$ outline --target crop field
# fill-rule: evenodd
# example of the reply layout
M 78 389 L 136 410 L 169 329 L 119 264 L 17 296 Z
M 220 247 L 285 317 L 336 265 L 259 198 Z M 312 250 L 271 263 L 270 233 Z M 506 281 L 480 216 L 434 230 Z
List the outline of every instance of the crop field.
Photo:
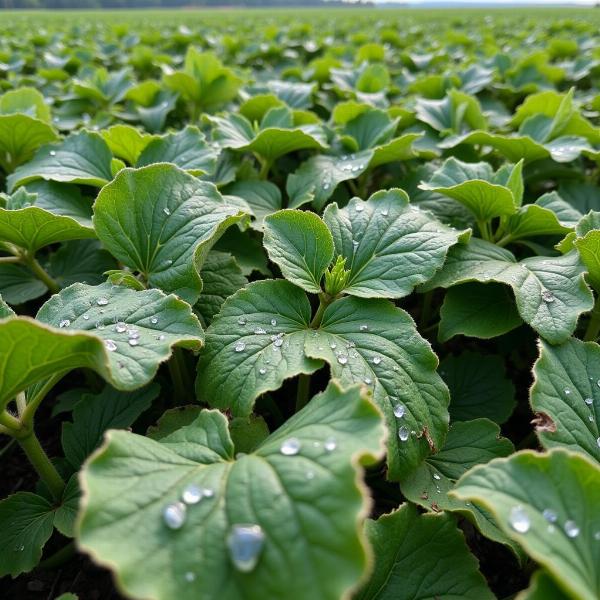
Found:
M 0 599 L 5 600 L 426 600 L 598 600 L 600 588 L 600 9 L 426 11 L 370 9 L 274 10 L 0 13 Z

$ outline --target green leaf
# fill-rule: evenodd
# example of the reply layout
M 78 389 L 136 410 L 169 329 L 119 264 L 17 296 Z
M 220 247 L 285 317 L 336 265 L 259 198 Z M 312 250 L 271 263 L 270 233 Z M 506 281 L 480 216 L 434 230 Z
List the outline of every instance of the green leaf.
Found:
M 7 185 L 10 192 L 19 186 L 38 179 L 50 181 L 78 183 L 97 187 L 101 187 L 112 179 L 111 163 L 112 156 L 107 144 L 99 134 L 84 130 L 71 135 L 58 144 L 46 145 L 38 150 L 32 160 L 16 169 L 7 179 Z
M 215 407 L 231 409 L 235 416 L 245 416 L 251 413 L 255 399 L 264 392 L 278 389 L 285 379 L 304 373 L 311 373 L 322 366 L 322 362 L 308 358 L 304 352 L 304 340 L 310 334 L 311 306 L 304 292 L 294 285 L 284 280 L 268 281 L 254 282 L 227 299 L 206 332 L 206 345 L 199 359 L 196 387 L 200 399 Z
M 78 543 L 99 562 L 113 568 L 120 586 L 129 596 L 189 599 L 201 597 L 238 598 L 264 598 L 266 588 L 273 597 L 336 599 L 348 594 L 360 579 L 367 566 L 367 549 L 360 528 L 366 505 L 366 492 L 359 484 L 356 465 L 379 458 L 383 430 L 376 407 L 361 397 L 358 388 L 343 391 L 334 382 L 262 443 L 252 454 L 235 456 L 225 417 L 216 411 L 203 411 L 195 422 L 158 441 L 120 431 L 110 431 L 103 447 L 85 467 L 82 477 L 85 492 Z M 235 568 L 226 542 L 237 524 L 259 525 L 264 536 L 254 569 Z M 181 501 L 182 494 L 189 484 L 212 491 L 197 504 L 187 506 L 185 521 L 177 531 L 166 526 L 162 514 L 167 506 Z M 285 455 L 280 448 L 297 441 L 301 447 L 296 455 Z
M 263 242 L 271 260 L 279 266 L 283 274 L 288 280 L 309 292 L 316 293 L 321 292 L 321 280 L 334 255 L 334 243 L 330 232 L 327 226 L 319 216 L 311 212 L 290 209 L 286 209 L 268 216 L 265 220 Z
M 376 192 L 365 202 L 355 197 L 341 210 L 336 203 L 329 205 L 324 214 L 324 221 L 332 232 L 336 255 L 346 258 L 345 268 L 351 271 L 345 293 L 362 297 L 400 298 L 411 293 L 415 286 L 428 280 L 443 265 L 448 249 L 460 239 L 461 233 L 442 224 L 409 204 L 408 196 L 400 189 Z
M 59 136 L 48 123 L 24 114 L 0 114 L 0 166 L 6 173 L 10 173 L 20 165 L 31 160 L 37 150 L 42 146 L 57 140 Z
M 3 319 L 8 317 L 15 316 L 14 312 L 10 307 L 2 298 L 2 296 L 0 296 L 0 319 Z
M 115 180 L 101 190 L 94 206 L 94 223 L 98 236 L 110 252 L 127 266 L 141 273 L 150 286 L 161 288 L 167 292 L 174 292 L 190 303 L 196 302 L 202 286 L 199 270 L 207 253 L 226 228 L 243 217 L 236 207 L 227 206 L 214 185 L 199 180 L 173 165 L 159 164 L 137 169 L 125 169 L 118 174 Z
M 175 133 L 170 133 L 151 141 L 144 149 L 136 163 L 131 163 L 138 167 L 146 166 L 151 164 L 168 162 L 172 163 L 196 176 L 214 172 L 216 168 L 217 154 L 206 142 L 204 135 L 194 126 L 186 126 L 182 131 Z
M 438 453 L 430 456 L 414 471 L 401 481 L 401 490 L 406 498 L 428 510 L 435 512 L 443 511 L 456 512 L 465 516 L 475 524 L 482 534 L 493 540 L 511 546 L 516 552 L 517 546 L 499 530 L 489 512 L 448 495 L 457 480 L 474 465 L 487 463 L 494 458 L 507 456 L 514 452 L 514 447 L 508 439 L 500 436 L 500 427 L 486 419 L 476 419 L 471 421 L 457 422 L 450 426 L 445 445 Z
M 440 309 L 440 322 L 438 332 L 438 338 L 441 342 L 445 342 L 457 335 L 487 339 L 502 335 L 521 325 L 522 321 L 516 309 L 513 297 L 506 287 L 500 284 L 490 283 L 483 285 L 479 283 L 467 283 L 452 287 L 447 291 Z
M 238 452 L 250 453 L 256 449 L 269 435 L 269 428 L 263 417 L 251 415 L 247 417 L 237 417 L 231 420 L 229 424 L 229 430 L 234 446 Z
M 50 110 L 44 99 L 44 97 L 37 89 L 30 87 L 21 87 L 23 88 L 13 89 L 6 92 L 0 96 L 0 114 L 4 115 L 19 114 L 25 114 L 36 118 L 44 122 L 50 123 L 51 119 Z
M 530 587 L 516 596 L 516 600 L 570 600 L 571 597 L 563 592 L 554 582 L 551 576 L 546 571 L 538 570 L 533 575 L 530 582 Z
M 508 420 L 516 404 L 515 397 L 515 388 L 513 384 L 506 376 L 506 370 L 504 362 L 501 356 L 491 355 L 480 355 L 470 351 L 465 351 L 457 356 L 449 355 L 440 363 L 440 374 L 449 388 L 451 400 L 449 409 L 451 421 L 465 421 L 485 417 L 499 424 L 503 423 Z
M 93 395 L 87 394 L 83 396 L 73 410 L 73 422 L 63 422 L 61 440 L 66 459 L 74 469 L 78 470 L 87 457 L 100 445 L 105 431 L 109 429 L 125 429 L 131 426 L 142 413 L 149 408 L 153 400 L 158 396 L 160 389 L 158 385 L 154 383 L 144 388 L 131 392 L 121 392 L 107 385 L 99 394 Z
M 0 502 L 0 576 L 9 575 L 15 577 L 20 574 L 32 570 L 40 561 L 43 548 L 52 534 L 54 517 L 52 503 L 46 499 L 38 495 L 28 492 L 18 492 Z
M 517 453 L 506 459 L 496 459 L 486 465 L 475 467 L 461 478 L 451 495 L 463 500 L 469 500 L 489 510 L 504 533 L 519 543 L 528 554 L 551 575 L 558 586 L 573 599 L 586 600 L 598 597 L 600 590 L 596 566 L 600 560 L 600 546 L 598 540 L 600 529 L 600 467 L 583 455 L 558 449 L 543 454 L 527 451 Z
M 243 274 L 234 257 L 228 253 L 211 251 L 208 255 L 200 273 L 203 283 L 203 290 L 196 304 L 196 309 L 200 314 L 206 324 L 210 323 L 214 317 L 219 311 L 224 301 L 230 296 L 246 285 L 248 281 Z
M 430 181 L 419 186 L 419 188 L 439 193 L 454 199 L 469 209 L 478 221 L 487 221 L 494 217 L 511 215 L 516 212 L 518 203 L 513 192 L 509 187 L 496 183 L 492 169 L 488 163 L 464 163 L 452 157 L 447 160 L 439 170 L 434 173 Z
M 251 222 L 251 226 L 258 231 L 263 231 L 264 220 L 267 216 L 276 212 L 282 208 L 282 197 L 281 192 L 277 186 L 269 181 L 255 180 L 250 180 L 246 181 L 236 181 L 222 190 L 225 195 L 238 197 L 244 200 L 255 219 Z
M 88 364 L 74 364 L 71 368 L 87 366 L 96 370 L 113 386 L 121 390 L 131 390 L 142 386 L 152 380 L 160 364 L 169 358 L 173 345 L 198 351 L 202 344 L 203 333 L 198 321 L 188 305 L 172 295 L 166 296 L 158 290 L 135 291 L 128 288 L 106 283 L 98 286 L 75 284 L 52 296 L 42 307 L 37 316 L 38 320 L 53 327 L 69 330 L 70 335 L 55 330 L 47 333 L 85 340 L 94 352 L 82 357 Z M 49 355 L 45 360 L 51 359 L 51 346 L 47 351 Z M 19 364 L 17 358 L 13 357 L 15 364 Z M 26 343 L 24 339 L 19 348 Z
M 96 237 L 93 228 L 83 226 L 77 221 L 70 217 L 57 215 L 36 206 L 31 206 L 11 211 L 0 207 L 0 241 L 8 242 L 33 253 L 41 248 L 57 242 Z
M 491 600 L 495 597 L 488 588 L 485 579 L 478 570 L 478 561 L 470 552 L 463 535 L 450 515 L 420 515 L 415 507 L 409 504 L 405 504 L 393 512 L 382 516 L 377 521 L 367 520 L 366 533 L 375 553 L 374 571 L 367 582 L 356 596 L 356 600 L 368 600 L 376 598 L 381 600 L 435 598 L 456 598 L 476 600 Z
M 443 445 L 448 425 L 448 391 L 439 375 L 435 372 L 438 362 L 429 345 L 417 332 L 412 317 L 386 300 L 346 297 L 332 303 L 325 311 L 320 327 L 305 337 L 306 355 L 329 362 L 332 376 L 347 384 L 359 383 L 368 387 L 384 415 L 390 434 L 388 440 L 388 478 L 397 479 L 413 469 L 429 454 Z
M 0 264 L 0 292 L 7 303 L 14 305 L 19 305 L 42 296 L 48 291 L 46 285 L 38 279 L 29 269 L 22 265 L 9 263 L 10 264 Z
M 600 388 L 598 384 L 600 380 L 600 371 L 596 371 L 595 367 L 600 356 L 600 346 L 593 342 L 584 342 L 573 338 L 558 346 L 552 346 L 540 341 L 540 355 L 533 369 L 535 381 L 530 393 L 531 408 L 539 416 L 536 431 L 543 448 L 564 447 L 572 450 L 584 452 L 600 462 Z
M 430 281 L 422 286 L 423 291 L 441 287 L 447 287 L 472 281 L 502 283 L 511 287 L 515 295 L 517 310 L 525 322 L 551 343 L 562 343 L 574 332 L 580 314 L 589 311 L 593 305 L 593 297 L 584 280 L 584 270 L 575 251 L 559 257 L 533 257 L 517 262 L 513 254 L 486 241 L 473 238 L 468 244 L 458 245 L 450 249 L 445 265 Z
M 157 137 L 150 134 L 144 133 L 129 125 L 123 124 L 117 124 L 101 132 L 102 136 L 107 143 L 110 150 L 113 156 L 124 160 L 131 166 L 135 166 L 144 149 Z
M 591 229 L 582 237 L 577 237 L 574 241 L 574 245 L 578 252 L 587 271 L 587 276 L 590 283 L 596 291 L 600 290 L 600 229 Z

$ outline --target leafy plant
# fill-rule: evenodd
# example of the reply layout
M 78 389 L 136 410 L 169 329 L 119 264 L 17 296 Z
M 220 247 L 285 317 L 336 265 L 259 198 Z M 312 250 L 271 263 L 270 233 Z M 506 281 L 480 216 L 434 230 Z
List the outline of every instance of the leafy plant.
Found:
M 53 571 L 50 598 L 90 598 L 89 588 L 61 574 L 72 567 L 104 577 L 90 562 L 111 572 L 116 593 L 132 598 L 181 599 L 497 598 L 591 600 L 600 596 L 600 338 L 599 67 L 595 17 L 588 13 L 499 13 L 476 20 L 471 12 L 423 16 L 405 11 L 313 12 L 291 20 L 262 12 L 176 16 L 74 25 L 11 15 L 0 27 L 0 164 L 0 459 L 6 468 L 0 505 L 0 574 L 9 596 L 20 597 L 43 569 Z

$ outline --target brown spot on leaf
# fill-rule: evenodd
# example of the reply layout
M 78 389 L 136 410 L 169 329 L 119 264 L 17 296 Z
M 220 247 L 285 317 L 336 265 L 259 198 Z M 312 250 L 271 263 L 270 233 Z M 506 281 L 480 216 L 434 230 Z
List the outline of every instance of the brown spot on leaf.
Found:
M 537 412 L 531 422 L 534 426 L 537 432 L 548 432 L 552 433 L 556 432 L 557 428 L 555 423 L 551 417 L 547 413 L 543 412 Z
M 420 497 L 423 500 L 427 500 L 428 498 L 428 493 L 427 491 L 423 491 Z
M 439 506 L 436 502 L 432 502 L 431 507 L 432 510 L 437 513 L 442 512 Z

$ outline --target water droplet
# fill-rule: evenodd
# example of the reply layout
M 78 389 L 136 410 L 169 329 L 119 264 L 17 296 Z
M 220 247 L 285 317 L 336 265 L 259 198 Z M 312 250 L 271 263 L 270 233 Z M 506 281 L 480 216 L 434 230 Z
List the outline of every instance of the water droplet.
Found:
M 368 325 L 366 324 L 362 324 L 362 326 L 361 324 L 359 328 L 360 330 L 361 331 L 367 331 L 368 329 Z
M 408 440 L 409 436 L 409 431 L 407 427 L 403 426 L 401 426 L 398 430 L 398 436 L 400 441 L 405 442 Z
M 96 322 L 95 326 L 98 330 L 102 330 L 105 329 L 105 326 L 103 322 L 101 321 L 97 321 L 99 322 Z
M 596 541 L 600 541 L 600 530 L 594 533 L 594 538 Z
M 231 561 L 236 569 L 242 572 L 251 572 L 257 564 L 264 545 L 265 537 L 262 529 L 259 525 L 251 524 L 234 524 L 230 532 L 227 537 L 227 545 Z
M 593 399 L 591 398 L 585 398 L 584 400 L 585 404 L 590 405 L 594 404 L 593 403 Z
M 277 321 L 274 317 L 270 322 L 272 326 L 276 326 L 277 325 Z
M 189 571 L 185 573 L 185 578 L 187 582 L 192 582 L 195 580 L 196 576 L 193 572 Z
M 357 203 L 355 208 L 356 212 L 362 212 L 364 209 L 364 205 L 361 203 Z
M 164 341 L 165 339 L 165 335 L 162 334 L 158 336 L 157 337 L 156 339 L 160 341 Z
M 386 217 L 389 215 L 389 210 L 387 209 L 383 209 L 381 212 L 382 215 Z
M 105 343 L 105 347 L 110 351 L 113 352 L 117 350 L 117 346 L 115 342 L 113 340 L 109 339 L 108 339 L 103 343 Z
M 247 322 L 247 319 L 245 318 L 246 317 L 240 316 L 237 321 L 239 325 L 240 325 L 244 326 Z
M 327 182 L 326 181 L 323 185 L 323 188 L 324 190 L 328 190 L 330 188 L 330 184 Z
M 139 339 L 135 338 L 132 338 L 128 340 L 129 345 L 133 347 L 139 345 Z
M 406 410 L 404 405 L 401 403 L 399 403 L 395 405 L 393 409 L 394 415 L 397 418 L 402 418 L 405 414 Z
M 348 357 L 346 355 L 340 354 L 337 358 L 339 364 L 344 365 L 346 365 L 348 361 Z
M 333 437 L 328 437 L 325 441 L 323 445 L 325 450 L 328 452 L 333 452 L 337 447 L 337 442 L 335 438 Z
M 158 318 L 156 317 L 151 317 L 150 322 L 153 324 L 157 324 L 158 322 Z
M 99 297 L 96 302 L 98 306 L 104 306 L 108 305 L 109 302 L 107 298 L 103 297 Z
M 594 421 L 594 419 L 592 415 L 589 415 L 588 418 L 589 421 L 592 422 Z
M 206 498 L 212 498 L 214 495 L 214 491 L 210 488 L 204 488 L 203 491 L 203 496 Z
M 62 319 L 59 324 L 59 328 L 67 328 L 69 327 L 71 323 L 69 319 Z
M 165 261 L 165 265 L 168 267 L 172 266 L 173 262 L 173 260 L 172 259 L 168 259 Z
M 599 436 L 596 440 L 597 445 L 600 449 L 600 438 Z
M 169 208 L 168 207 L 164 207 L 166 208 L 163 208 L 163 213 L 168 216 L 172 213 L 171 212 Z
M 166 506 L 163 511 L 163 519 L 166 525 L 171 529 L 180 529 L 184 524 L 186 516 L 186 505 L 182 502 L 176 502 Z
M 598 382 L 597 383 L 598 387 L 600 387 L 600 379 L 596 381 Z
M 376 356 L 372 358 L 372 363 L 376 365 L 379 365 L 382 361 L 381 357 L 377 356 Z
M 509 516 L 509 522 L 512 528 L 519 533 L 526 533 L 530 528 L 531 523 L 529 517 L 525 511 L 522 506 L 518 505 L 511 509 Z
M 189 484 L 184 490 L 182 494 L 182 499 L 184 503 L 189 505 L 196 504 L 201 500 L 203 496 L 203 492 L 202 488 L 195 484 Z
M 238 341 L 235 346 L 235 348 L 234 346 L 235 352 L 241 352 L 245 350 L 246 344 L 242 341 Z
M 566 388 L 565 387 L 564 392 L 567 396 L 568 395 L 571 393 L 570 389 Z
M 129 330 L 127 334 L 129 339 L 139 339 L 140 335 L 139 330 L 138 330 L 134 328 L 129 329 Z
M 259 373 L 262 375 L 265 375 L 267 371 L 266 368 L 263 367 L 259 369 Z
M 306 472 L 306 477 L 309 481 L 310 480 L 314 479 L 315 475 L 313 471 L 310 470 Z
M 274 346 L 277 347 L 281 347 L 283 343 L 283 338 L 281 337 L 277 337 L 273 342 Z
M 259 326 L 254 329 L 254 334 L 259 335 L 263 335 L 267 333 L 265 329 Z
M 51 150 L 49 154 L 53 157 L 56 156 L 56 151 L 52 150 Z
M 335 342 L 331 342 L 330 345 L 331 350 L 336 349 L 337 345 Z
M 297 438 L 293 437 L 287 439 L 283 441 L 280 447 L 280 453 L 286 456 L 291 456 L 295 455 L 299 453 L 301 446 L 301 441 Z
M 543 516 L 547 521 L 551 523 L 555 523 L 557 521 L 558 517 L 556 513 L 556 512 L 551 509 L 548 508 L 543 510 Z
M 115 326 L 115 331 L 118 333 L 122 333 L 126 332 L 128 327 L 126 323 L 124 322 L 117 322 Z
M 551 291 L 547 290 L 543 290 L 541 295 L 544 302 L 549 303 L 551 303 L 555 301 L 555 299 L 554 295 Z
M 433 476 L 434 479 L 437 480 L 441 480 L 441 478 L 439 474 L 438 473 L 434 473 Z
M 370 385 L 372 384 L 372 380 L 370 378 L 366 377 L 367 378 L 363 378 L 365 379 L 363 380 L 366 385 Z
M 580 532 L 579 526 L 572 520 L 567 520 L 564 525 L 564 530 L 566 534 L 569 538 L 574 538 L 578 536 Z
M 85 314 L 83 315 L 83 319 L 87 321 L 90 318 L 89 315 Z

